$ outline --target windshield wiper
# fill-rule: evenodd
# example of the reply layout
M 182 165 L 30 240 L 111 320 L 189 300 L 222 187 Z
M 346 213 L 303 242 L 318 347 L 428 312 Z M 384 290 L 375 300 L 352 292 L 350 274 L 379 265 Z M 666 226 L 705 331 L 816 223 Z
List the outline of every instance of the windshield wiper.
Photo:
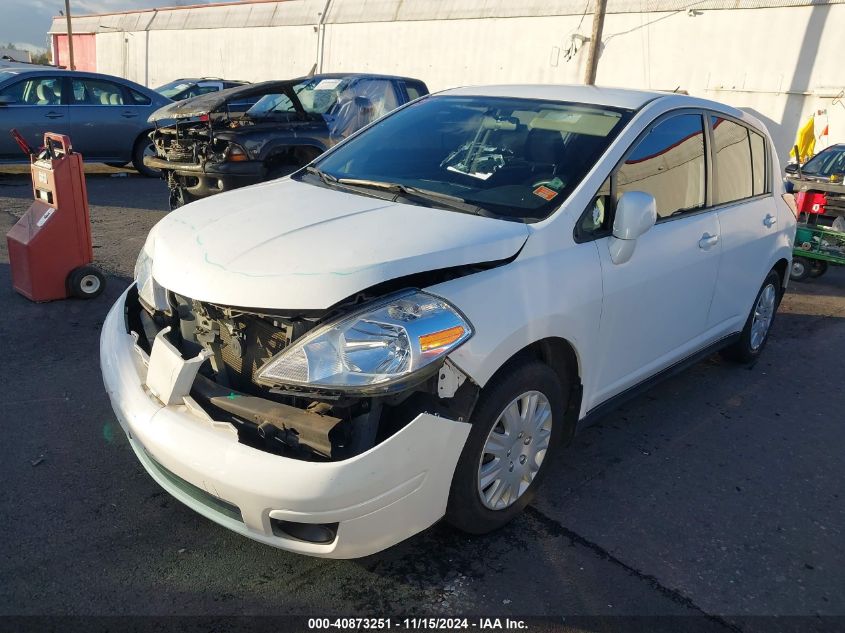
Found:
M 334 176 L 325 172 L 324 172 L 317 167 L 312 165 L 305 166 L 306 173 L 312 174 L 318 176 L 325 184 L 332 185 L 338 183 L 338 179 Z
M 457 211 L 479 215 L 482 215 L 480 207 L 471 203 L 460 197 L 438 192 L 397 183 L 349 178 L 339 178 L 336 183 L 343 185 L 384 190 L 397 193 L 404 197 L 411 197 L 425 200 Z

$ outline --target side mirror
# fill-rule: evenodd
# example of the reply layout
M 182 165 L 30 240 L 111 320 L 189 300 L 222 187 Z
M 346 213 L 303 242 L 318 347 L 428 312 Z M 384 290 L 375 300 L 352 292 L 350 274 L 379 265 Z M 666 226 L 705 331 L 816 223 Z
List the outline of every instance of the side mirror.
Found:
M 793 163 L 787 165 L 784 170 L 786 174 L 797 174 L 798 172 L 798 168 L 797 164 Z
M 656 203 L 653 195 L 639 191 L 630 191 L 622 194 L 617 203 L 612 235 L 608 244 L 611 258 L 614 264 L 622 264 L 630 260 L 634 252 L 637 239 L 653 227 L 657 220 Z
M 14 98 L 8 95 L 0 95 L 0 106 L 6 106 L 14 103 L 15 102 Z

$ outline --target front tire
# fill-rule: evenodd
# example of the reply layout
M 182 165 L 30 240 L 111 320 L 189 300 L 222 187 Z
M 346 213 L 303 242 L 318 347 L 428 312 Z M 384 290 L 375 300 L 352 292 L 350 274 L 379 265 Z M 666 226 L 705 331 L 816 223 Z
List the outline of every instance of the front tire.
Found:
M 484 388 L 471 418 L 471 429 L 454 474 L 445 519 L 455 527 L 469 533 L 482 534 L 498 529 L 516 517 L 532 499 L 548 467 L 549 458 L 560 444 L 569 390 L 552 369 L 540 361 L 528 361 L 502 372 Z
M 751 312 L 741 333 L 739 340 L 722 351 L 723 356 L 731 360 L 741 363 L 749 363 L 759 357 L 768 340 L 771 329 L 782 294 L 782 284 L 780 275 L 773 269 L 766 278 L 754 301 Z
M 151 155 L 155 156 L 155 147 L 152 141 L 144 134 L 137 139 L 133 149 L 132 160 L 133 167 L 143 176 L 151 178 L 157 178 L 161 177 L 161 171 L 146 166 L 143 161 L 145 155 Z

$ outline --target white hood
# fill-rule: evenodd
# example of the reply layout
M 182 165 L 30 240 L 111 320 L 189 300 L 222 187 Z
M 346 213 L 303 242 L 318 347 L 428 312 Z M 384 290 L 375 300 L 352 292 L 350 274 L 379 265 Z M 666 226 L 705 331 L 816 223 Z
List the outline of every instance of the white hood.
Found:
M 529 236 L 527 225 L 450 211 L 381 200 L 284 179 L 265 183 L 200 200 L 167 215 L 153 230 L 147 245 L 153 256 L 153 277 L 165 288 L 194 299 L 230 306 L 291 310 L 324 309 L 370 286 L 406 275 L 455 266 L 506 259 L 516 254 Z

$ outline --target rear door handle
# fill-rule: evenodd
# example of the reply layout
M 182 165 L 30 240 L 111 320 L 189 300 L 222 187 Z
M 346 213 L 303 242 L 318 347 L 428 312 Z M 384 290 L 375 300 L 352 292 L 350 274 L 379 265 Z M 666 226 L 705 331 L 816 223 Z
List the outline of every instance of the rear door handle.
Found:
M 700 248 L 704 250 L 708 250 L 717 244 L 719 240 L 719 235 L 710 235 L 709 233 L 705 233 L 700 240 L 698 244 Z
M 47 118 L 52 119 L 63 118 L 64 114 L 57 112 L 52 111 L 45 114 L 46 119 Z
M 777 218 L 771 214 L 767 214 L 764 219 L 763 222 L 766 227 L 769 228 L 773 227 L 777 222 Z
M 121 116 L 125 118 L 134 118 L 138 116 L 137 113 L 131 112 L 132 111 L 127 111 L 122 113 L 121 112 Z

